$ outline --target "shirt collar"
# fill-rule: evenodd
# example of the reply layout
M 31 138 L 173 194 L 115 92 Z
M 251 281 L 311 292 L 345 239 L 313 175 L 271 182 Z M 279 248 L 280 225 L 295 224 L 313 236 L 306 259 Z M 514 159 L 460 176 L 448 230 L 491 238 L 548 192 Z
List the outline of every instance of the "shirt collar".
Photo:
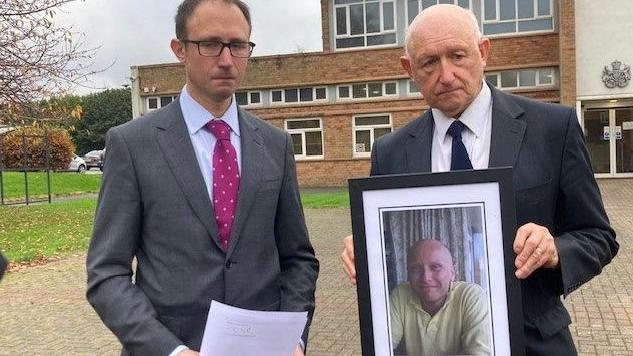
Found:
M 225 113 L 220 117 L 215 117 L 194 99 L 191 97 L 186 86 L 182 90 L 179 99 L 182 112 L 190 135 L 193 135 L 206 125 L 211 119 L 220 119 L 228 124 L 236 135 L 240 136 L 238 113 L 235 97 L 232 98 L 231 103 Z
M 483 116 L 489 108 L 492 100 L 491 95 L 491 91 L 487 84 L 483 81 L 482 88 L 475 99 L 466 109 L 461 115 L 460 120 L 465 126 L 472 131 L 477 138 L 483 134 L 486 119 Z M 431 108 L 436 129 L 439 137 L 442 138 L 446 137 L 446 134 L 449 127 L 455 119 L 446 116 L 444 113 L 437 109 Z

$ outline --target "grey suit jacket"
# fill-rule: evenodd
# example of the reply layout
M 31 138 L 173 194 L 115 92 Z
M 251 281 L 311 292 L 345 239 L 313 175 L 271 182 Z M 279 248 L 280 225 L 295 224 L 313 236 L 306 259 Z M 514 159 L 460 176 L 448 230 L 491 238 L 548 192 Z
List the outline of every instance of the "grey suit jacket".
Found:
M 87 298 L 104 322 L 123 343 L 124 354 L 145 355 L 168 355 L 179 343 L 199 351 L 210 302 L 215 300 L 238 307 L 258 310 L 313 311 L 318 264 L 308 237 L 298 190 L 292 144 L 289 134 L 241 110 L 239 114 L 241 137 L 242 171 L 236 216 L 227 253 L 221 250 L 212 206 L 177 99 L 168 106 L 110 130 L 106 138 L 107 156 L 96 213 L 94 231 L 87 258 L 88 289 Z M 133 281 L 132 258 L 138 260 Z M 307 341 L 307 325 L 302 340 Z
M 618 251 L 615 233 L 610 226 L 592 170 L 583 135 L 575 113 L 571 108 L 539 102 L 522 97 L 505 94 L 491 87 L 493 104 L 492 111 L 492 131 L 489 167 L 512 166 L 518 226 L 531 222 L 547 227 L 554 237 L 560 256 L 560 267 L 554 270 L 540 269 L 522 282 L 522 297 L 528 354 L 569 355 L 575 353 L 567 327 L 571 320 L 560 299 L 561 295 L 567 295 L 599 273 Z M 431 110 L 403 128 L 377 140 L 372 150 L 371 175 L 423 172 L 431 172 L 431 149 L 434 126 Z

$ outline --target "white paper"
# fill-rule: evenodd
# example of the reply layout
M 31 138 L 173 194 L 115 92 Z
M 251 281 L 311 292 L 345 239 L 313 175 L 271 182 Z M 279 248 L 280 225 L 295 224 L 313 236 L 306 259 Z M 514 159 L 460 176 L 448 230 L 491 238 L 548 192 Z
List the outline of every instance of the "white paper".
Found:
M 307 321 L 307 312 L 254 311 L 233 307 L 216 301 L 212 301 L 205 329 L 200 352 L 201 356 L 251 355 L 258 356 L 281 356 L 286 355 L 291 356 L 297 346 Z

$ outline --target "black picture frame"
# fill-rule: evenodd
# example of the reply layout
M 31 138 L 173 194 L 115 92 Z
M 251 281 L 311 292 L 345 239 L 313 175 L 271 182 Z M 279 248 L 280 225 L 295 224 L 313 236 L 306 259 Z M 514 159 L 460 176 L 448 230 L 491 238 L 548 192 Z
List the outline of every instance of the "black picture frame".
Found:
M 392 343 L 389 294 L 402 280 L 406 262 L 406 249 L 422 234 L 436 235 L 423 238 L 440 239 L 438 232 L 449 231 L 446 243 L 460 272 L 465 281 L 479 284 L 487 297 L 491 355 L 504 355 L 521 356 L 525 355 L 520 284 L 514 273 L 514 254 L 512 245 L 516 231 L 515 204 L 511 168 L 493 168 L 493 169 L 414 174 L 387 175 L 348 180 L 355 255 L 357 288 L 362 350 L 362 355 L 401 355 Z

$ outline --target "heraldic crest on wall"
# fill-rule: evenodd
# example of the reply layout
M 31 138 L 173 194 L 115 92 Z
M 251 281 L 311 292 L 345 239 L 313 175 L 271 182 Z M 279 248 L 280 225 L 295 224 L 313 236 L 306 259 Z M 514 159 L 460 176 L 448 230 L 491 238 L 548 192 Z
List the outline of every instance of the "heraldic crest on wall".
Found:
M 607 88 L 616 88 L 614 87 L 622 88 L 626 87 L 631 79 L 631 75 L 630 66 L 622 63 L 621 61 L 616 60 L 611 63 L 611 69 L 608 65 L 604 67 L 602 74 L 602 80 L 604 84 Z

